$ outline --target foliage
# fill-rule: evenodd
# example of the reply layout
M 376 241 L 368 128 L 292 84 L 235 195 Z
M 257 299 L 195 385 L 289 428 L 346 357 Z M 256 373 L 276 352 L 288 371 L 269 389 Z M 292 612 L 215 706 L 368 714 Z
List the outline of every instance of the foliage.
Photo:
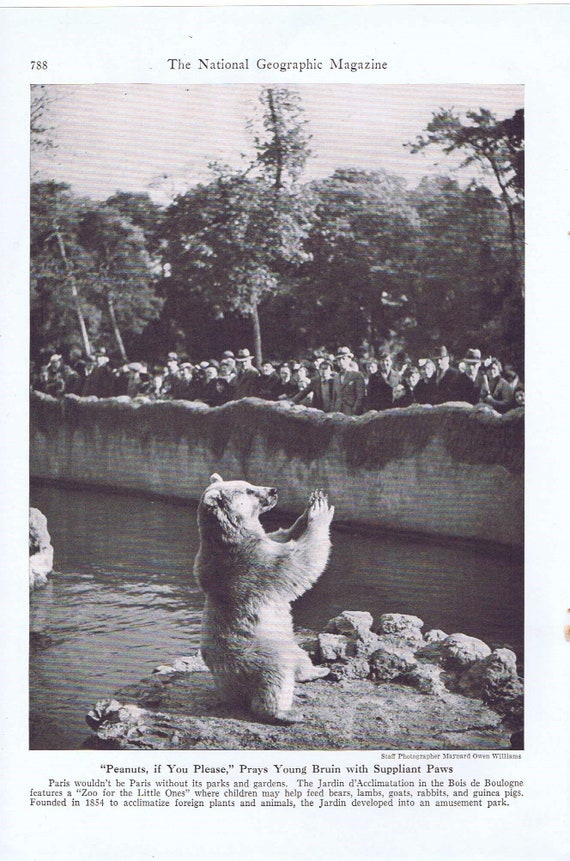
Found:
M 461 118 L 452 110 L 439 110 L 410 148 L 413 153 L 437 145 L 444 154 L 463 153 L 465 165 L 481 164 L 494 181 L 478 180 L 465 187 L 445 176 L 423 180 L 411 191 L 402 179 L 383 170 L 340 169 L 324 179 L 301 185 L 311 143 L 298 94 L 286 88 L 264 87 L 260 94 L 258 115 L 249 122 L 254 151 L 248 167 L 240 171 L 213 164 L 210 181 L 192 187 L 163 211 L 147 194 L 117 192 L 103 204 L 76 197 L 67 185 L 50 182 L 32 184 L 31 221 L 32 344 L 60 346 L 78 343 L 81 317 L 92 339 L 115 338 L 121 353 L 122 338 L 142 356 L 163 356 L 166 347 L 189 351 L 194 358 L 210 357 L 251 343 L 251 324 L 256 358 L 261 359 L 261 327 L 269 358 L 292 358 L 317 347 L 398 345 L 417 357 L 441 341 L 459 357 L 467 347 L 477 347 L 523 368 L 522 248 L 524 167 L 524 112 L 500 121 L 484 107 Z M 40 136 L 47 134 L 46 107 L 40 88 L 35 88 L 38 101 L 31 125 Z
M 407 200 L 405 184 L 399 178 L 384 171 L 366 172 L 352 169 L 336 171 L 333 176 L 312 185 L 312 191 L 317 201 L 315 218 L 308 246 L 313 259 L 303 268 L 301 289 L 303 306 L 309 317 L 319 315 L 320 336 L 324 342 L 357 344 L 364 340 L 378 342 L 389 338 L 405 310 L 407 287 L 418 220 Z
M 488 250 L 486 261 L 482 261 L 481 293 L 477 301 L 480 306 L 490 299 L 491 307 L 481 308 L 482 313 L 473 315 L 473 326 L 478 332 L 477 340 L 488 343 L 489 347 L 521 368 L 524 364 L 524 274 L 523 270 L 524 248 L 523 242 L 524 224 L 524 110 L 517 110 L 512 117 L 499 121 L 491 111 L 481 107 L 478 112 L 468 111 L 464 122 L 453 110 L 441 110 L 434 114 L 426 129 L 427 134 L 419 135 L 414 143 L 407 145 L 412 152 L 418 152 L 431 145 L 438 145 L 446 155 L 456 151 L 466 154 L 462 166 L 477 163 L 493 176 L 499 190 L 499 200 L 506 216 L 508 244 L 505 248 L 503 233 L 489 235 L 486 241 Z M 496 275 L 493 279 L 493 266 L 490 262 L 494 255 Z
M 408 346 L 415 352 L 424 352 L 437 342 L 443 342 L 455 353 L 472 345 L 497 352 L 501 345 L 496 338 L 482 338 L 483 332 L 500 313 L 509 284 L 510 268 L 508 264 L 509 239 L 507 223 L 502 206 L 487 188 L 474 184 L 463 190 L 454 179 L 439 177 L 435 179 L 424 179 L 409 198 L 419 216 L 419 228 L 416 248 L 416 272 L 409 289 L 411 322 L 407 337 Z
M 90 336 L 96 339 L 106 339 L 113 335 L 119 320 L 126 333 L 139 333 L 148 321 L 158 316 L 161 304 L 154 291 L 150 258 L 146 250 L 143 233 L 115 209 L 73 196 L 68 186 L 51 182 L 33 183 L 31 193 L 31 288 L 32 338 L 34 345 L 82 345 L 77 320 L 77 304 L 73 301 L 72 286 L 77 289 L 81 312 Z M 109 298 L 116 316 L 115 324 L 110 318 Z
M 468 110 L 465 123 L 451 108 L 434 113 L 426 128 L 427 135 L 419 135 L 414 143 L 408 145 L 412 153 L 416 153 L 435 143 L 446 155 L 458 150 L 465 154 L 464 167 L 476 162 L 493 175 L 500 190 L 500 196 L 508 214 L 510 231 L 511 253 L 514 267 L 518 270 L 522 254 L 522 227 L 524 196 L 524 113 L 522 109 L 515 112 L 514 116 L 499 122 L 493 112 L 481 107 L 478 112 Z
M 298 97 L 286 90 L 269 88 L 263 91 L 260 99 L 264 107 L 263 126 L 269 137 L 255 136 L 256 159 L 246 172 L 236 172 L 219 165 L 211 166 L 215 177 L 206 185 L 199 185 L 176 199 L 166 214 L 164 225 L 165 256 L 170 272 L 169 292 L 178 294 L 178 306 L 184 306 L 183 294 L 201 297 L 218 319 L 228 312 L 252 318 L 255 354 L 259 363 L 262 357 L 259 306 L 270 297 L 288 292 L 291 288 L 291 276 L 295 268 L 309 258 L 304 246 L 309 231 L 313 205 L 311 195 L 295 186 L 295 181 L 308 156 Z
M 78 225 L 78 238 L 81 246 L 90 253 L 89 285 L 90 295 L 104 300 L 113 299 L 116 310 L 134 334 L 140 332 L 148 321 L 157 316 L 162 303 L 155 295 L 151 279 L 151 261 L 145 246 L 144 233 L 118 211 L 105 204 L 94 205 L 82 213 Z
M 53 149 L 54 145 L 53 136 L 54 128 L 49 125 L 49 113 L 50 99 L 47 91 L 44 85 L 34 85 L 31 89 L 30 128 L 30 142 L 32 151 L 45 150 Z
M 308 159 L 312 154 L 308 145 L 311 137 L 306 130 L 307 123 L 303 118 L 303 109 L 300 97 L 297 93 L 286 88 L 266 87 L 260 92 L 259 101 L 263 111 L 261 122 L 265 135 L 258 133 L 254 134 L 254 142 L 256 153 L 256 160 L 252 166 L 259 168 L 266 181 L 278 191 L 295 183 L 301 175 Z M 252 132 L 256 126 L 253 119 L 246 125 Z
M 163 214 L 162 208 L 152 200 L 148 193 L 135 193 L 118 191 L 106 200 L 106 205 L 117 211 L 134 225 L 143 230 L 145 246 L 153 261 L 158 258 L 160 247 L 160 230 Z

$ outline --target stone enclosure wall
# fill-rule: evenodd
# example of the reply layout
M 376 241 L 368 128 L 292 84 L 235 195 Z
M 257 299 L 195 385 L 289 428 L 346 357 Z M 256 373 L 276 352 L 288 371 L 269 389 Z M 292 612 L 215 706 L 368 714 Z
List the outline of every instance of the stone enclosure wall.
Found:
M 32 477 L 198 500 L 214 470 L 227 479 L 238 478 L 279 488 L 279 510 L 300 513 L 312 488 L 323 487 L 336 507 L 335 521 L 514 545 L 523 543 L 524 411 L 519 409 L 500 417 L 492 411 L 458 404 L 435 407 L 417 406 L 354 418 L 281 403 L 247 399 L 213 409 L 199 403 L 177 401 L 151 402 L 117 398 L 100 400 L 69 395 L 60 401 L 32 392 L 30 414 L 30 471 Z

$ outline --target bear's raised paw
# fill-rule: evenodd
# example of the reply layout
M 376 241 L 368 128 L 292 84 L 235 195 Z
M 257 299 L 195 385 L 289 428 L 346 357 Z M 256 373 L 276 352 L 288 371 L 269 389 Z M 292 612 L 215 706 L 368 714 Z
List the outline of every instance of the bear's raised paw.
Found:
M 308 513 L 308 521 L 320 521 L 324 524 L 330 524 L 334 515 L 334 506 L 329 506 L 328 498 L 322 490 L 316 490 L 311 493 L 307 515 Z

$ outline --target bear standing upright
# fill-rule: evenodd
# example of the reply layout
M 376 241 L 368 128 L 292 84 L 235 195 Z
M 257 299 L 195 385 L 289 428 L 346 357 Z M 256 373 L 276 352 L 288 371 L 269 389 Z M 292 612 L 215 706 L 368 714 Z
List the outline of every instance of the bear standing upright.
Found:
M 218 689 L 226 700 L 243 702 L 257 716 L 267 721 L 290 723 L 300 718 L 291 710 L 295 681 L 308 681 L 328 675 L 329 669 L 314 666 L 306 652 L 297 645 L 294 638 L 290 603 L 310 588 L 325 569 L 330 551 L 329 529 L 334 513 L 324 494 L 318 490 L 312 493 L 307 507 L 291 528 L 267 534 L 259 520 L 259 515 L 273 508 L 278 499 L 275 488 L 254 486 L 244 481 L 224 481 L 215 473 L 200 500 L 198 511 L 200 547 L 195 560 L 194 573 L 206 596 L 201 635 L 201 650 L 203 658 L 213 675 Z

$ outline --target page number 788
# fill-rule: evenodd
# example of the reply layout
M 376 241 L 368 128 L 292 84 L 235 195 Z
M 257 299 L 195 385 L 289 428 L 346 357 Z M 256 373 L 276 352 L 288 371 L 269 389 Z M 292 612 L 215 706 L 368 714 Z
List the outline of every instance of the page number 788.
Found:
M 48 70 L 48 60 L 31 60 L 31 70 Z

